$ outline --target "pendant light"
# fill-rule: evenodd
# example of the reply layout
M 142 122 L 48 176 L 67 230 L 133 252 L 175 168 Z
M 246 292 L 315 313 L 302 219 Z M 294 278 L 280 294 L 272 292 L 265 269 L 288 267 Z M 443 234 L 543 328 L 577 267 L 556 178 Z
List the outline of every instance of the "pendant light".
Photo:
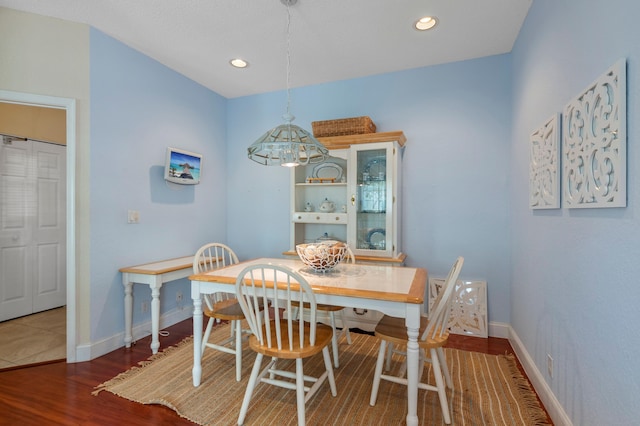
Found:
M 268 131 L 252 144 L 248 149 L 248 157 L 252 160 L 264 165 L 278 165 L 290 167 L 323 162 L 328 156 L 328 150 L 311 134 L 297 125 L 291 124 L 295 117 L 290 114 L 290 86 L 289 82 L 290 72 L 290 23 L 291 19 L 290 6 L 295 5 L 298 0 L 280 0 L 287 8 L 287 109 L 283 117 L 284 123 Z

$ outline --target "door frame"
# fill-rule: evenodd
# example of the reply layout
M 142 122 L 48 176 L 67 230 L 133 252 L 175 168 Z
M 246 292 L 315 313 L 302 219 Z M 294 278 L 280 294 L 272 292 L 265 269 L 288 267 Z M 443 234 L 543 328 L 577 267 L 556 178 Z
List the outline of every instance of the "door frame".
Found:
M 66 266 L 67 272 L 66 287 L 66 345 L 67 363 L 76 362 L 76 346 L 78 338 L 76 324 L 76 266 L 75 213 L 76 151 L 76 100 L 74 99 L 0 90 L 0 101 L 4 102 L 34 106 L 61 109 L 66 110 L 66 170 L 67 174 L 66 181 Z

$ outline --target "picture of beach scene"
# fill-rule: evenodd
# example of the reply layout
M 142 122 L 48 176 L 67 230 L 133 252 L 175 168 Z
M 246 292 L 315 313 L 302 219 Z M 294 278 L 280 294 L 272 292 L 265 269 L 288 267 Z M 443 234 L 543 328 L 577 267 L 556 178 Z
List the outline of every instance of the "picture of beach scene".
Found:
M 201 158 L 173 150 L 171 153 L 169 176 L 181 179 L 192 179 L 196 182 L 200 180 L 200 174 Z

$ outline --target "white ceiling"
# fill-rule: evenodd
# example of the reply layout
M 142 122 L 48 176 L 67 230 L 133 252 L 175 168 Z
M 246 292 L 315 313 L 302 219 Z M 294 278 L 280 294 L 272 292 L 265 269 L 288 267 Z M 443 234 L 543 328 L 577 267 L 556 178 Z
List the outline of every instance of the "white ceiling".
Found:
M 360 77 L 510 52 L 531 4 L 532 0 L 300 0 L 291 9 L 291 48 L 290 87 L 297 87 Z M 0 6 L 86 24 L 92 26 L 227 98 L 231 98 L 286 89 L 287 7 L 277 0 L 0 0 Z M 418 32 L 411 25 L 423 15 L 435 15 L 440 23 L 432 31 Z M 232 68 L 227 62 L 236 56 L 249 61 L 250 66 L 242 70 Z

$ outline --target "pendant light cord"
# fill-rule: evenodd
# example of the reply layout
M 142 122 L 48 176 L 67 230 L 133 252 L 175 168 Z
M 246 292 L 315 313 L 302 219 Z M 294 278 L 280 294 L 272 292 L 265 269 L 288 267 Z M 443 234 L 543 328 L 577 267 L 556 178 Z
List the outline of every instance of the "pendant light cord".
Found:
M 290 74 L 291 60 L 290 47 L 291 43 L 290 30 L 291 21 L 290 2 L 287 2 L 287 22 L 286 31 L 287 35 L 286 42 L 287 43 L 286 50 L 286 76 L 287 98 L 287 107 L 286 114 L 289 122 L 293 119 L 290 113 Z
M 296 4 L 298 0 L 279 0 L 287 7 L 286 44 L 286 93 L 287 99 L 286 112 L 283 116 L 285 123 L 278 126 L 268 131 L 251 145 L 248 149 L 248 158 L 264 165 L 278 165 L 290 167 L 301 165 L 316 164 L 326 160 L 329 156 L 329 151 L 309 132 L 291 123 L 296 118 L 290 114 L 291 98 L 290 76 L 291 72 L 291 14 L 290 7 Z

